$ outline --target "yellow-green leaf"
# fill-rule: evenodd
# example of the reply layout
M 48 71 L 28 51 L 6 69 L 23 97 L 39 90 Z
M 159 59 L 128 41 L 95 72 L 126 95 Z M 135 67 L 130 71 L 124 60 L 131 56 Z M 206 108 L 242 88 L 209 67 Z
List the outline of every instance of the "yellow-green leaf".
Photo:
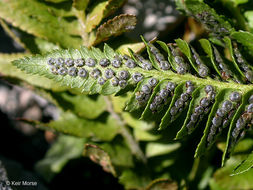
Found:
M 125 0 L 108 0 L 106 1 L 100 1 L 99 3 L 95 3 L 91 9 L 91 10 L 87 16 L 85 26 L 85 32 L 89 33 L 90 32 L 96 27 L 97 27 L 102 20 L 102 19 L 106 17 L 113 12 L 118 8 L 123 5 L 123 4 Z
M 32 0 L 24 0 L 20 1 L 12 0 L 8 0 L 8 2 L 5 0 L 0 0 L 0 17 L 10 23 L 14 26 L 19 28 L 27 32 L 36 36 L 58 44 L 63 47 L 79 47 L 81 43 L 80 37 L 78 37 L 79 33 L 79 25 L 77 19 L 70 21 L 64 19 L 64 16 L 69 16 L 73 15 L 68 7 L 64 8 L 69 10 L 67 12 L 63 9 L 59 10 L 40 1 Z
M 128 31 L 134 29 L 135 26 L 137 21 L 135 16 L 133 15 L 124 14 L 117 16 L 112 19 L 109 20 L 98 28 L 96 33 L 96 37 L 94 42 L 93 43 L 94 45 L 99 43 L 103 41 L 106 41 L 109 37 L 113 36 L 117 36 L 122 34 L 123 33 Z

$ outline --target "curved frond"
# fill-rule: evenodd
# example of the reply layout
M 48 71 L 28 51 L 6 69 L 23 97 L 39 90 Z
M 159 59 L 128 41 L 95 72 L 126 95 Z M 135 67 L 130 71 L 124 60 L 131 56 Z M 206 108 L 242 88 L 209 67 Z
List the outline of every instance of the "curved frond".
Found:
M 225 59 L 214 44 L 207 40 L 200 40 L 200 43 L 204 50 L 205 55 L 201 55 L 191 46 L 181 39 L 176 40 L 176 43 L 167 44 L 163 42 L 159 41 L 155 44 L 148 43 L 143 39 L 146 45 L 147 53 L 137 54 L 130 50 L 131 57 L 117 53 L 105 43 L 103 52 L 97 48 L 93 48 L 89 49 L 83 46 L 79 49 L 57 50 L 43 56 L 38 55 L 17 60 L 13 62 L 14 65 L 28 73 L 41 75 L 58 82 L 63 86 L 67 86 L 73 88 L 78 88 L 85 93 L 94 94 L 110 95 L 115 94 L 117 95 L 126 93 L 130 91 L 132 95 L 126 104 L 126 110 L 130 112 L 139 111 L 141 119 L 153 119 L 160 120 L 159 130 L 169 127 L 173 127 L 172 123 L 185 114 L 184 122 L 181 128 L 178 132 L 176 138 L 179 139 L 189 135 L 198 128 L 203 119 L 207 118 L 204 134 L 197 148 L 195 156 L 200 156 L 213 145 L 217 138 L 225 128 L 229 128 L 227 144 L 227 148 L 224 154 L 224 160 L 228 157 L 236 143 L 245 135 L 245 132 L 251 124 L 253 108 L 253 86 L 249 71 L 245 67 L 252 68 L 240 52 L 237 42 L 227 37 L 225 41 L 230 51 L 232 61 Z

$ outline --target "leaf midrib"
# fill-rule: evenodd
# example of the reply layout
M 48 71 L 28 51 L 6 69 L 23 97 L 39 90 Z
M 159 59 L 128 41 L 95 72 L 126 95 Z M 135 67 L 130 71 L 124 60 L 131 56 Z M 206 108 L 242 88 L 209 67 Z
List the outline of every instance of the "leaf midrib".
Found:
M 248 92 L 248 91 L 253 89 L 253 84 L 241 84 L 233 82 L 228 82 L 218 81 L 208 77 L 209 78 L 201 78 L 191 75 L 193 74 L 188 74 L 182 75 L 175 73 L 172 71 L 165 71 L 151 70 L 151 71 L 140 69 L 142 68 L 136 68 L 131 71 L 133 71 L 135 70 L 144 74 L 146 78 L 147 77 L 151 77 L 152 76 L 157 78 L 161 80 L 168 79 L 173 79 L 171 80 L 175 82 L 178 81 L 189 81 L 189 80 L 195 83 L 197 85 L 195 86 L 202 85 L 211 85 L 219 89 L 229 89 L 227 88 L 239 90 L 243 92 L 244 93 Z
M 211 85 L 218 89 L 216 90 L 229 89 L 233 89 L 241 91 L 243 94 L 253 89 L 253 84 L 242 84 L 236 83 L 232 81 L 221 81 L 215 80 L 209 77 L 207 78 L 202 78 L 195 76 L 190 73 L 183 75 L 181 75 L 170 70 L 164 71 L 159 71 L 155 69 L 149 70 L 142 69 L 141 67 L 130 68 L 126 67 L 124 64 L 119 68 L 113 68 L 111 65 L 107 68 L 111 68 L 117 72 L 121 70 L 126 70 L 132 75 L 136 72 L 142 73 L 144 76 L 144 78 L 153 77 L 158 78 L 156 79 L 163 80 L 168 79 L 172 81 L 173 82 L 177 82 L 179 83 L 183 81 L 191 81 L 197 85 L 195 86 L 206 85 Z M 28 60 L 24 59 L 23 60 L 28 63 L 29 62 L 30 63 L 25 65 L 28 67 L 45 67 L 47 63 L 44 63 L 44 59 L 40 60 L 40 55 L 39 57 L 35 57 L 33 58 L 38 59 L 39 63 L 34 63 L 35 60 L 30 60 L 28 57 Z M 95 67 L 103 71 L 106 69 L 102 67 L 99 64 Z M 32 70 L 26 72 L 37 74 L 38 73 L 33 72 L 34 69 L 30 69 Z M 96 56 L 94 57 L 98 60 L 101 58 Z M 84 59 L 86 56 L 81 55 Z M 108 58 L 112 61 L 112 57 Z M 42 60 L 43 64 L 40 64 Z M 18 62 L 16 65 L 19 66 Z M 41 74 L 43 73 L 38 72 Z

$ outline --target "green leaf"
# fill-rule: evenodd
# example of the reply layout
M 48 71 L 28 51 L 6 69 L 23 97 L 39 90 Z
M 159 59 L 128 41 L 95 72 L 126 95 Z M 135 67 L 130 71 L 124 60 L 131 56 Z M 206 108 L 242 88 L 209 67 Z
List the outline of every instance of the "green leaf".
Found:
M 231 89 L 221 90 L 221 92 L 218 88 L 216 92 L 215 102 L 213 105 L 206 124 L 204 132 L 204 135 L 203 135 L 195 153 L 195 158 L 196 156 L 200 156 L 203 154 L 210 148 L 217 138 L 221 133 L 223 129 L 223 128 L 227 127 L 231 120 L 237 115 L 236 112 L 238 108 L 238 106 L 237 104 L 233 104 L 233 108 L 230 110 L 233 111 L 236 113 L 232 116 L 234 117 L 226 118 L 229 121 L 225 124 L 222 123 L 222 128 L 217 131 L 216 132 L 213 136 L 210 141 L 208 140 L 209 136 L 212 136 L 211 133 L 211 129 L 213 126 L 213 118 L 215 118 L 217 111 L 220 107 L 221 109 L 223 104 L 226 100 L 229 100 L 229 95 L 234 91 Z
M 47 152 L 44 158 L 38 162 L 37 163 L 35 167 L 36 171 L 41 175 L 42 175 L 44 179 L 48 182 L 57 174 L 60 173 L 63 168 L 67 163 L 70 160 L 76 158 L 81 157 L 83 150 L 85 139 L 70 136 L 64 135 L 60 135 L 56 141 Z
M 172 115 L 170 113 L 171 108 L 175 105 L 176 100 L 178 100 L 180 96 L 185 90 L 185 82 L 181 82 L 183 83 L 178 84 L 174 92 L 174 94 L 170 103 L 170 105 L 162 119 L 159 127 L 159 130 L 164 129 L 167 125 L 168 127 L 168 123 L 170 123 L 176 119 L 174 118 L 179 116 L 179 113 L 178 115 L 177 113 L 175 117 L 172 117 Z
M 145 45 L 146 46 L 149 57 L 150 60 L 154 68 L 158 69 L 156 70 L 162 70 L 159 68 L 159 64 L 156 60 L 155 57 L 151 52 L 150 48 L 148 44 L 142 35 L 141 38 Z
M 180 143 L 166 144 L 157 143 L 153 142 L 153 143 L 151 142 L 147 144 L 146 149 L 146 153 L 147 157 L 152 157 L 161 155 L 168 154 L 176 150 L 181 146 Z
M 172 69 L 176 71 L 176 72 L 181 74 L 186 73 L 188 72 L 189 68 L 189 66 L 187 62 L 186 63 L 184 59 L 181 55 L 181 52 L 173 44 L 169 44 L 167 45 L 166 43 L 159 41 L 157 41 L 157 42 L 168 55 L 168 60 L 171 65 Z M 183 72 L 180 71 L 183 69 Z M 180 59 L 177 59 L 178 58 Z
M 230 14 L 226 16 L 229 17 L 230 21 L 234 23 L 233 24 L 235 28 L 239 28 L 243 30 L 249 30 L 247 22 L 244 16 L 243 15 L 244 9 L 243 11 L 240 5 L 238 7 L 238 4 L 243 3 L 244 0 L 228 0 L 230 1 L 224 0 L 226 1 L 222 1 L 222 9 L 225 8 L 226 8 L 227 12 L 230 12 Z M 217 3 L 216 9 L 219 5 Z M 248 5 L 249 7 L 251 6 L 249 5 Z M 244 6 L 243 4 L 242 6 Z
M 115 56 L 116 55 L 114 51 L 109 45 L 105 44 L 104 45 L 104 52 L 105 56 L 109 59 L 113 59 Z
M 121 44 L 116 48 L 116 52 L 120 53 L 118 54 L 126 55 L 130 56 L 129 49 L 130 49 L 135 53 L 141 52 L 141 51 L 145 49 L 145 44 L 142 42 L 129 42 L 130 40 L 125 39 L 122 37 L 121 36 L 121 40 L 123 44 Z
M 198 189 L 205 189 L 208 185 L 210 181 L 211 179 L 212 181 L 212 177 L 213 171 L 214 170 L 212 166 L 210 166 L 204 171 L 205 172 L 201 174 L 201 180 L 200 180 L 198 185 Z
M 96 32 L 96 36 L 94 40 L 93 45 L 100 43 L 103 41 L 105 41 L 112 36 L 116 36 L 120 35 L 125 32 L 132 30 L 135 26 L 137 21 L 135 16 L 134 15 L 122 14 L 118 16 L 117 16 L 112 19 L 111 19 L 104 23 L 105 24 L 100 25 Z
M 59 19 L 60 17 L 65 16 L 70 16 L 69 11 L 59 10 L 40 1 L 32 0 L 21 0 L 23 1 L 9 0 L 7 4 L 4 0 L 0 0 L 0 17 L 4 19 L 10 23 L 14 26 L 19 28 L 27 32 L 36 36 L 58 44 L 63 47 L 79 47 L 81 43 L 80 37 L 76 37 L 79 33 L 79 26 L 77 20 L 69 21 L 64 20 L 66 19 Z
M 40 51 L 41 54 L 45 54 L 49 52 L 54 50 L 59 49 L 59 45 L 58 47 L 56 44 L 49 42 L 46 40 L 39 38 L 35 38 L 34 41 Z
M 102 19 L 106 17 L 113 12 L 123 5 L 123 4 L 125 0 L 109 0 L 105 1 L 102 1 L 94 3 L 94 4 L 91 8 L 91 10 L 87 16 L 85 23 L 85 32 L 89 33 L 90 32 L 96 27 L 97 27 L 102 20 Z
M 27 56 L 30 54 L 17 53 L 19 54 L 0 54 L 0 72 L 3 77 L 8 78 L 12 78 L 24 81 L 32 85 L 43 88 L 48 89 L 55 91 L 61 91 L 65 89 L 65 88 L 60 86 L 58 83 L 47 78 L 41 76 L 37 76 L 26 74 L 25 72 L 21 71 L 11 64 L 12 61 L 18 58 L 25 57 L 23 56 Z
M 241 162 L 240 165 L 237 166 L 233 171 L 231 175 L 232 176 L 241 174 L 249 171 L 253 166 L 253 151 L 247 158 L 247 159 Z
M 183 2 L 185 6 L 186 12 L 189 16 L 193 16 L 199 21 L 204 24 L 205 28 L 209 31 L 215 36 L 224 36 L 228 35 L 235 30 L 227 20 L 225 16 L 218 15 L 214 9 L 212 8 L 207 4 L 202 1 L 196 0 L 187 0 Z
M 230 0 L 233 1 L 238 7 L 238 5 L 247 3 L 249 1 L 247 0 Z
M 124 184 L 124 187 L 127 189 L 143 189 L 149 184 L 151 180 L 150 176 L 146 173 L 144 172 L 146 172 L 144 168 L 139 168 L 138 170 L 138 166 L 134 168 L 136 169 L 135 170 L 131 169 L 128 169 L 124 170 L 122 174 L 119 178 L 119 183 Z
M 249 138 L 244 138 L 243 140 L 239 141 L 239 142 L 236 146 L 234 150 L 234 154 L 249 153 L 250 149 L 251 150 L 253 146 L 253 139 Z M 224 153 L 224 150 L 223 151 Z
M 206 97 L 206 93 L 204 89 L 204 87 L 199 87 L 193 94 L 193 96 L 197 98 L 195 98 L 190 102 L 189 107 L 186 118 L 185 117 L 184 123 L 182 127 L 178 132 L 176 138 L 177 139 L 183 138 L 184 137 L 196 130 L 197 127 L 205 115 L 209 113 L 209 112 L 212 107 L 211 105 L 208 109 L 207 108 L 204 112 L 200 117 L 195 125 L 196 126 L 189 127 L 191 120 L 191 116 L 194 114 L 195 110 L 200 104 L 201 99 Z
M 251 180 L 253 176 L 253 170 L 249 170 L 249 171 L 244 173 L 240 175 L 230 176 L 230 175 L 234 168 L 238 163 L 238 160 L 234 159 L 233 160 L 231 159 L 228 164 L 228 165 L 220 169 L 216 170 L 216 171 L 214 174 L 213 179 L 210 180 L 211 185 L 211 189 L 213 190 L 222 189 L 220 190 L 235 189 L 252 189 L 253 187 Z
M 186 41 L 180 39 L 176 39 L 178 40 L 175 40 L 177 44 L 181 51 L 185 54 L 194 70 L 197 72 L 200 77 L 206 78 L 208 75 L 210 71 L 207 66 L 203 61 L 199 55 L 196 51 L 192 46 L 188 45 Z
M 105 13 L 104 13 L 106 17 L 110 15 L 117 10 L 122 6 L 123 6 L 126 1 L 127 0 L 108 0 L 108 5 L 106 7 Z
M 99 147 L 95 145 L 90 144 L 86 144 L 85 147 L 83 155 L 86 156 L 87 156 L 94 162 L 102 166 L 102 167 L 104 171 L 112 173 L 115 177 L 117 175 L 115 170 L 111 162 L 111 160 L 107 152 L 106 152 L 102 149 Z
M 52 121 L 48 123 L 37 123 L 38 126 L 44 127 L 58 131 L 67 134 L 79 137 L 91 138 L 95 141 L 110 141 L 119 133 L 119 129 L 117 123 L 112 116 L 109 116 L 105 118 L 101 117 L 101 122 L 99 119 L 93 120 L 89 120 L 77 117 L 76 115 L 69 111 L 65 112 L 63 112 L 58 120 Z
M 139 93 L 137 92 L 141 90 L 142 86 L 148 83 L 148 79 L 147 79 L 143 80 L 144 81 L 138 83 L 137 87 L 136 87 L 134 92 L 128 102 L 127 102 L 125 110 L 131 112 L 140 108 L 144 106 L 140 104 L 139 104 L 137 100 L 136 99 L 136 94 Z
M 233 53 L 233 48 L 232 43 L 230 38 L 226 37 L 225 36 L 224 40 L 226 44 L 229 49 L 229 51 L 233 61 L 233 63 L 235 67 L 242 77 L 243 77 L 244 81 L 246 80 L 245 73 L 243 73 L 243 72 L 240 68 L 241 64 L 239 67 L 239 64 L 237 64 L 236 56 L 234 52 Z M 247 64 L 248 67 L 249 65 L 250 64 L 245 63 L 246 64 Z
M 118 171 L 122 170 L 122 167 L 128 168 L 132 168 L 134 166 L 134 162 L 132 153 L 124 139 L 119 136 L 118 136 L 110 142 L 103 143 L 100 145 L 99 145 L 103 150 L 107 152 L 110 157 L 111 161 L 113 165 L 116 169 Z
M 87 7 L 89 3 L 89 0 L 73 0 L 73 7 L 74 7 L 78 10 L 86 10 Z
M 87 33 L 93 31 L 91 30 L 95 28 L 95 27 L 99 25 L 99 24 L 102 20 L 104 16 L 104 12 L 106 8 L 107 4 L 108 6 L 108 1 L 104 1 L 100 2 L 96 3 L 98 4 L 94 4 L 92 8 L 91 9 L 91 10 L 87 16 L 85 23 L 85 32 Z
M 213 67 L 220 77 L 221 78 L 224 80 L 239 80 L 241 79 L 233 69 L 235 68 L 231 68 L 231 64 L 228 64 L 225 62 L 217 48 L 213 45 L 207 40 L 206 39 L 202 39 L 201 38 L 200 43 L 204 50 L 207 54 L 211 60 Z M 220 62 L 216 61 L 219 60 L 220 60 Z M 226 69 L 223 69 L 224 68 Z
M 134 131 L 134 136 L 136 140 L 141 141 L 152 141 L 156 140 L 160 138 L 160 135 L 157 135 L 153 134 L 155 125 L 154 123 L 149 123 L 142 120 L 139 120 L 135 118 L 129 113 L 123 112 L 122 115 L 122 117 L 130 127 L 132 127 Z
M 236 123 L 239 118 L 243 116 L 244 112 L 246 111 L 246 107 L 248 104 L 248 100 L 252 94 L 253 91 L 248 91 L 244 96 L 242 100 L 242 103 L 237 110 L 237 111 L 230 124 L 229 130 L 227 134 L 226 148 L 224 152 L 223 153 L 222 161 L 222 165 L 224 165 L 227 158 L 229 158 L 232 152 L 232 151 L 235 147 L 240 139 L 235 139 L 232 134 L 234 129 L 236 128 Z
M 106 104 L 103 96 L 90 96 L 81 94 L 79 95 L 75 95 L 65 92 L 61 92 L 63 93 L 52 93 L 53 98 L 58 102 L 58 106 L 59 106 L 65 110 L 70 110 L 80 117 L 88 119 L 94 119 L 101 115 L 105 110 L 106 112 Z
M 246 11 L 244 14 L 244 15 L 248 21 L 249 26 L 252 30 L 253 28 L 253 11 Z
M 130 92 L 128 93 L 123 96 L 110 96 L 110 97 L 112 101 L 113 107 L 115 112 L 121 114 L 123 112 L 124 112 L 125 107 L 126 105 L 125 106 L 126 101 L 130 98 L 131 93 Z
M 187 57 L 190 63 L 196 72 L 198 72 L 197 64 L 193 61 L 192 54 L 189 46 L 186 41 L 179 39 L 177 39 L 175 40 L 177 44 L 180 49 Z
M 157 86 L 153 89 L 153 92 L 142 114 L 140 119 L 153 120 L 158 120 L 162 118 L 160 117 L 166 113 L 164 111 L 168 109 L 171 101 L 172 99 L 173 94 L 170 94 L 166 102 L 162 105 L 161 106 L 157 112 L 153 112 L 150 110 L 150 106 L 152 102 L 153 102 L 155 97 L 159 95 L 159 91 L 165 88 L 169 81 L 168 80 L 164 80 L 160 82 L 159 82 Z
M 233 155 L 238 155 L 246 153 L 246 154 L 250 152 L 249 151 L 253 148 L 253 139 L 249 138 L 245 137 L 247 138 L 245 138 L 238 142 L 234 148 Z M 216 146 L 223 152 L 224 152 L 226 148 L 226 142 L 221 142 Z
M 233 32 L 231 35 L 231 37 L 238 41 L 240 43 L 244 46 L 248 48 L 253 56 L 253 34 L 249 32 L 244 31 L 240 31 L 238 32 Z
M 100 92 L 105 95 L 106 95 L 118 92 L 121 88 L 118 86 L 114 86 L 108 81 L 103 86 L 99 85 L 95 79 L 91 77 L 90 73 L 94 68 L 88 68 L 87 70 L 89 73 L 88 77 L 74 77 L 68 76 L 56 75 L 50 72 L 50 66 L 46 64 L 49 58 L 57 58 L 61 57 L 65 58 L 70 57 L 75 59 L 82 58 L 86 59 L 89 58 L 97 59 L 97 63 L 101 59 L 106 57 L 99 49 L 93 48 L 90 50 L 82 46 L 81 50 L 76 50 L 72 49 L 68 50 L 58 50 L 46 55 L 43 57 L 38 55 L 27 59 L 24 59 L 20 62 L 13 63 L 18 67 L 22 67 L 22 70 L 26 70 L 26 72 L 31 73 L 37 73 L 46 77 L 54 80 L 58 82 L 62 85 L 66 86 L 66 85 L 72 88 L 78 88 L 85 92 L 89 92 L 93 94 Z M 105 71 L 104 67 L 99 66 L 103 71 Z M 118 69 L 114 69 L 117 71 Z M 30 68 L 27 70 L 25 69 Z

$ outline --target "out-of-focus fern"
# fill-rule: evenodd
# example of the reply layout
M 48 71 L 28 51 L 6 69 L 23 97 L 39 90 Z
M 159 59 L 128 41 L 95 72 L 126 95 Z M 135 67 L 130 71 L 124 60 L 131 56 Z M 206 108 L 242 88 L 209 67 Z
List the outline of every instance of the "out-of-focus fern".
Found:
M 73 4 L 69 1 L 64 2 L 60 1 L 53 1 L 59 5 L 57 6 L 51 3 L 47 3 L 35 0 L 9 1 L 7 4 L 4 0 L 0 0 L 0 18 L 2 18 L 9 23 L 18 28 L 28 33 L 40 38 L 45 39 L 58 45 L 65 48 L 72 47 L 76 48 L 82 45 L 90 46 L 97 43 L 108 39 L 108 37 L 115 36 L 132 29 L 136 23 L 136 18 L 132 15 L 122 15 L 109 20 L 106 25 L 100 25 L 101 21 L 121 7 L 126 0 L 111 0 L 92 3 L 88 1 L 74 1 Z M 117 25 L 117 28 L 114 27 L 110 34 L 103 36 L 100 32 L 111 26 L 112 27 Z M 100 26 L 100 31 L 95 29 Z M 87 5 L 91 4 L 90 7 Z

